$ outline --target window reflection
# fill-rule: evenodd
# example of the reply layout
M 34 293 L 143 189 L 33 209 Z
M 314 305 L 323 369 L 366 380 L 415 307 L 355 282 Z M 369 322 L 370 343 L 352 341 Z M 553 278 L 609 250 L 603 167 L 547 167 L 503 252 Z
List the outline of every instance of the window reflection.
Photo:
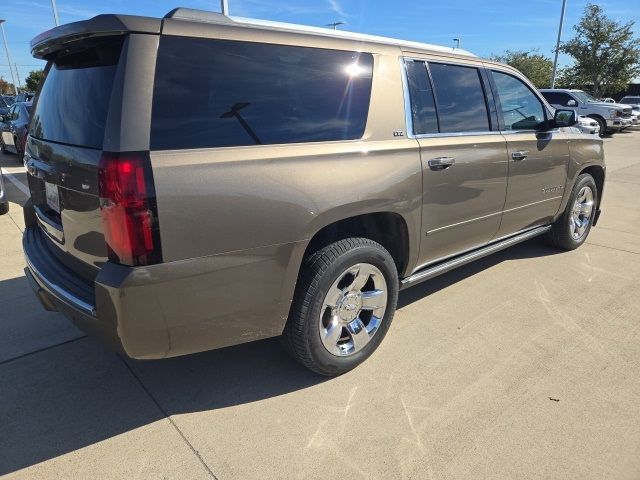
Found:
M 493 76 L 497 88 L 506 130 L 527 130 L 538 129 L 545 122 L 544 110 L 542 104 L 539 100 L 523 82 L 512 76 L 501 72 L 493 71 Z
M 373 55 L 354 52 L 220 40 L 173 37 L 162 37 L 156 72 L 151 141 L 153 149 L 195 148 L 353 139 L 363 136 L 369 105 L 373 65 Z

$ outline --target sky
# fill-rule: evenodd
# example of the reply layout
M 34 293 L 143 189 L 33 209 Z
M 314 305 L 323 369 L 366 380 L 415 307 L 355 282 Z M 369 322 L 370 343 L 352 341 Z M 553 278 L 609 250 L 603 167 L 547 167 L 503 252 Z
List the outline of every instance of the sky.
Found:
M 341 29 L 448 46 L 453 46 L 453 38 L 461 38 L 461 47 L 483 57 L 502 53 L 506 50 L 536 50 L 551 57 L 555 45 L 562 0 L 390 0 L 228 0 L 231 15 L 319 26 L 336 21 L 345 22 Z M 54 27 L 51 0 L 0 0 L 0 19 L 6 19 L 5 29 L 11 56 L 22 82 L 31 70 L 42 68 L 44 63 L 31 57 L 28 43 L 36 34 Z M 176 6 L 220 11 L 220 0 L 56 0 L 61 24 L 78 21 L 103 13 L 121 13 L 161 17 Z M 640 0 L 591 0 L 604 8 L 607 15 L 621 21 L 635 20 L 635 34 L 640 36 Z M 578 21 L 588 0 L 568 0 L 563 39 L 573 36 L 573 27 Z M 0 76 L 11 79 L 4 48 L 0 48 Z M 570 63 L 570 58 L 561 55 L 560 65 Z

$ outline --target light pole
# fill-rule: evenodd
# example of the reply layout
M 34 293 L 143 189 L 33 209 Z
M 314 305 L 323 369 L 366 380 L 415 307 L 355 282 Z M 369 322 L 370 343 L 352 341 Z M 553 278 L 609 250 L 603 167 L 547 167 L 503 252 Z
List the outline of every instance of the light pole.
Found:
M 459 49 L 461 40 L 459 39 L 461 38 L 454 38 L 453 41 L 457 43 L 456 44 L 454 48 L 455 49 Z
M 14 63 L 15 70 L 17 78 L 17 85 L 20 89 L 21 87 L 21 82 L 18 68 L 17 64 Z
M 59 26 L 59 20 L 56 2 L 56 0 L 51 0 L 52 7 L 55 25 L 58 26 Z
M 554 64 L 553 67 L 551 83 L 551 88 L 555 88 L 555 83 L 557 70 L 557 66 L 559 51 L 559 47 L 561 39 L 562 32 L 566 7 L 566 0 L 563 0 L 560 21 L 555 52 Z
M 15 79 L 8 45 L 4 28 L 4 24 L 7 20 L 0 19 L 0 28 L 2 32 L 2 35 L 5 47 L 9 69 L 11 74 L 12 81 L 14 86 L 14 91 L 17 96 L 18 92 Z
M 344 24 L 344 22 L 338 21 L 337 22 L 333 22 L 325 25 L 328 27 L 332 27 L 334 29 L 332 30 L 337 30 L 337 27 Z
M 228 16 L 229 11 L 228 4 L 228 0 L 220 0 L 221 2 L 221 11 L 223 15 Z

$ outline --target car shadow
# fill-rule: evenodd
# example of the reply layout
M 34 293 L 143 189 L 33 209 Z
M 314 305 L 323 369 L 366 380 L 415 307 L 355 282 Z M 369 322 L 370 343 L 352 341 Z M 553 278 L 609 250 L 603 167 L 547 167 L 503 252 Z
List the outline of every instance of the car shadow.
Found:
M 539 238 L 535 238 L 506 249 L 480 259 L 455 269 L 417 285 L 407 288 L 400 293 L 398 304 L 398 308 L 402 308 L 422 299 L 431 294 L 444 289 L 460 281 L 490 268 L 502 262 L 512 260 L 542 257 L 561 253 L 561 251 L 547 245 Z
M 16 471 L 75 451 L 162 420 L 168 416 L 219 409 L 257 402 L 315 386 L 331 379 L 313 374 L 289 358 L 275 338 L 188 356 L 157 361 L 137 361 L 123 358 L 108 351 L 92 338 L 77 338 L 0 363 L 0 475 Z M 551 255 L 558 252 L 534 240 L 493 255 L 401 292 L 399 306 L 401 308 L 504 261 Z M 0 289 L 15 288 L 17 279 L 0 281 Z M 21 296 L 16 301 L 33 302 L 32 296 Z M 43 311 L 41 321 L 46 323 L 48 314 Z M 39 335 L 35 326 L 32 335 Z

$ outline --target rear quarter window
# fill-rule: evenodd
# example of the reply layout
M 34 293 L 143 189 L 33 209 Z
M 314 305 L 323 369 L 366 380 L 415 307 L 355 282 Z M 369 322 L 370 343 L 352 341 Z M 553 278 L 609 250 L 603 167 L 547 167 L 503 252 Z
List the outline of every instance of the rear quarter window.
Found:
M 357 139 L 363 136 L 370 102 L 373 66 L 373 56 L 367 53 L 234 41 L 163 36 L 160 43 L 154 89 L 151 134 L 151 148 L 157 150 L 276 144 Z

